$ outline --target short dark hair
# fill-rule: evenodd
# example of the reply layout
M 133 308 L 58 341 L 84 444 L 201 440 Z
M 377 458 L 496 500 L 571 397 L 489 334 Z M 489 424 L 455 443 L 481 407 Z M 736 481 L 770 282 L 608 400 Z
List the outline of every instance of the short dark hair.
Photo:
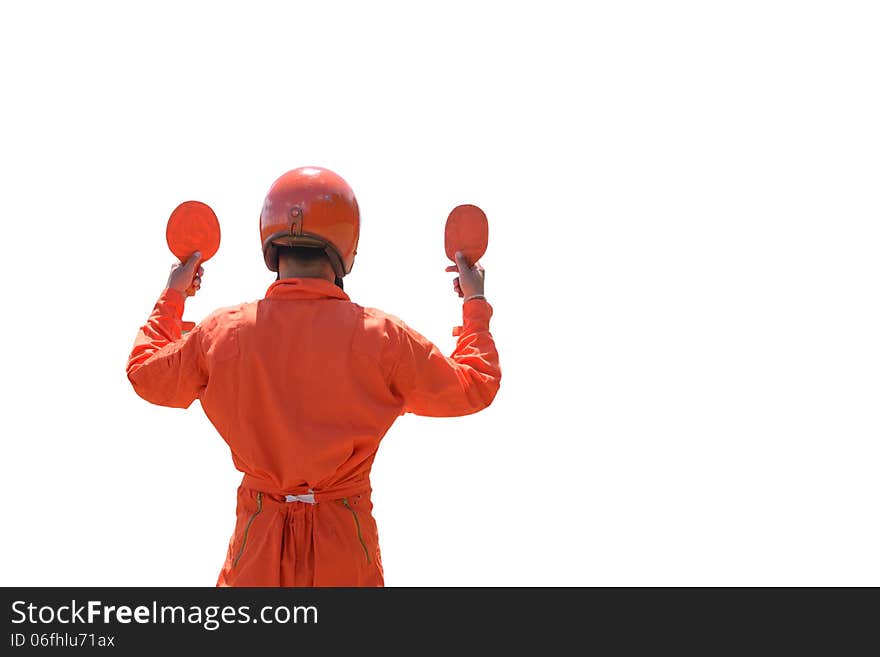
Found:
M 304 264 L 314 263 L 323 260 L 329 260 L 323 248 L 314 247 L 296 246 L 278 245 L 277 250 L 278 260 L 285 258 L 292 258 L 297 261 Z

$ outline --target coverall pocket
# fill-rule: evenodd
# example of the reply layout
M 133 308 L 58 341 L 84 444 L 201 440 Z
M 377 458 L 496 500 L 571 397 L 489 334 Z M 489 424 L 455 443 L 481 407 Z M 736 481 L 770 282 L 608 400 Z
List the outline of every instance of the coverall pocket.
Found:
M 256 498 L 256 509 L 253 513 L 249 515 L 242 530 L 240 539 L 238 542 L 238 546 L 234 553 L 234 558 L 232 566 L 235 567 L 243 555 L 247 546 L 247 541 L 250 528 L 255 519 L 262 511 L 263 493 L 258 491 Z
M 351 503 L 347 497 L 342 499 L 342 504 L 351 514 L 353 518 L 356 533 L 359 543 L 363 549 L 367 564 L 371 564 L 370 552 L 365 541 L 363 529 L 361 525 L 361 520 L 355 507 L 357 505 L 357 501 L 352 502 Z

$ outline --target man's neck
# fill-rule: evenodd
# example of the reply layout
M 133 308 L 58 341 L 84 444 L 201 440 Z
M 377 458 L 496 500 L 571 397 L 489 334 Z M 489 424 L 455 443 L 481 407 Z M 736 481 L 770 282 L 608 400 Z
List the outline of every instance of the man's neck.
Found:
M 328 274 L 327 272 L 321 271 L 317 271 L 304 268 L 290 267 L 279 267 L 278 280 L 289 278 L 316 278 L 326 280 L 331 283 L 335 281 L 335 276 L 332 272 Z

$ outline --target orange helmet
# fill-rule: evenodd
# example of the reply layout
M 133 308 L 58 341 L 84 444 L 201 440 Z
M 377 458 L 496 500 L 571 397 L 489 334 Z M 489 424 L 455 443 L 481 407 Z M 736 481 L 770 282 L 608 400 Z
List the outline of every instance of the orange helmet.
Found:
M 300 167 L 284 174 L 273 183 L 265 198 L 260 218 L 260 230 L 265 263 L 271 271 L 278 271 L 277 245 L 323 248 L 339 278 L 343 277 L 351 271 L 356 253 L 360 224 L 358 203 L 350 186 L 336 173 L 322 167 Z

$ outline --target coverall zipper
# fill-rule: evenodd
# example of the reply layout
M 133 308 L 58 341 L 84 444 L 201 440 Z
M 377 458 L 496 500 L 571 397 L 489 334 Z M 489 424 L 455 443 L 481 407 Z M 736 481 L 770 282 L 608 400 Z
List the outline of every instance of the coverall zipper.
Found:
M 246 544 L 248 534 L 251 524 L 262 509 L 262 492 L 257 492 L 257 509 L 250 517 L 244 529 L 241 546 L 237 555 L 233 563 L 234 568 L 243 554 Z
M 354 509 L 350 505 L 347 498 L 342 498 L 343 505 L 352 513 L 356 525 L 357 535 L 365 554 L 368 564 L 371 562 L 368 549 L 363 538 L 358 517 Z

